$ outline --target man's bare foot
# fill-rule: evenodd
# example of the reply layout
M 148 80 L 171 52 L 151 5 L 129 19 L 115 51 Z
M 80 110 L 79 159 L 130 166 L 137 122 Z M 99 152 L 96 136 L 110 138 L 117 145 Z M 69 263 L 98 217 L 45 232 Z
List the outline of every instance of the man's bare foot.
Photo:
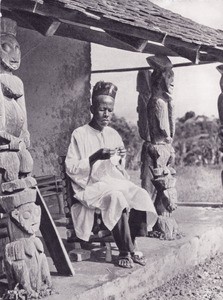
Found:
M 129 268 L 129 269 L 134 267 L 134 264 L 132 258 L 127 256 L 128 257 L 122 257 L 121 255 L 118 259 L 118 266 L 125 268 Z
M 146 261 L 147 261 L 142 252 L 138 251 L 135 251 L 137 252 L 133 252 L 135 253 L 131 255 L 131 257 L 134 263 L 140 264 L 140 265 L 144 266 L 146 265 Z

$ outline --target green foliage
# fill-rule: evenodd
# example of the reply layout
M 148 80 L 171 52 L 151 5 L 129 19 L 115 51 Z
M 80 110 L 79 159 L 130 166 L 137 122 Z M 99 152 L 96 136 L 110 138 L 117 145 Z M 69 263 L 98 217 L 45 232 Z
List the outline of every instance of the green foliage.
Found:
M 142 141 L 139 135 L 137 126 L 131 123 L 126 121 L 124 117 L 118 117 L 114 114 L 111 121 L 110 126 L 117 130 L 120 135 L 122 138 L 127 151 L 126 164 L 126 168 L 129 169 L 138 169 L 140 164 L 140 156 L 142 144 Z
M 218 164 L 220 158 L 218 133 L 219 123 L 218 119 L 211 119 L 205 116 L 196 116 L 194 112 L 187 112 L 184 117 L 177 120 L 173 146 L 174 146 L 176 153 L 176 164 L 179 165 L 181 164 L 186 165 L 197 165 Z
M 219 151 L 220 142 L 218 136 L 219 121 L 217 118 L 213 119 L 209 118 L 206 116 L 196 116 L 194 112 L 191 111 L 186 113 L 184 117 L 177 119 L 176 123 L 176 127 L 173 145 L 176 153 L 176 159 L 175 161 L 176 165 L 212 165 L 220 163 L 221 154 Z M 121 136 L 127 150 L 126 167 L 131 170 L 137 170 L 140 166 L 140 159 L 143 140 L 140 138 L 137 125 L 127 122 L 125 118 L 113 115 L 110 126 L 117 130 Z

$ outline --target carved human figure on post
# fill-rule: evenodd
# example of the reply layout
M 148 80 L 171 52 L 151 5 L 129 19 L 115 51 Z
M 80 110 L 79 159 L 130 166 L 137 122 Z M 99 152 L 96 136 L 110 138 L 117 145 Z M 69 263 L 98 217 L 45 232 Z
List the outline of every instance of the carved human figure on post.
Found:
M 0 204 L 4 211 L 9 214 L 11 221 L 9 225 L 10 236 L 12 241 L 6 245 L 5 252 L 4 262 L 9 289 L 13 289 L 18 284 L 26 291 L 28 299 L 46 295 L 51 293 L 52 283 L 47 261 L 42 242 L 35 235 L 38 230 L 40 225 L 41 211 L 40 207 L 35 204 L 36 194 L 36 189 L 30 188 L 18 193 L 5 196 L 0 198 Z
M 19 68 L 21 59 L 21 54 L 19 45 L 15 37 L 16 33 L 16 22 L 6 18 L 1 18 L 1 30 L 0 53 L 0 62 L 1 66 L 0 71 L 0 81 L 1 83 L 0 94 L 0 167 L 2 170 L 2 182 L 16 180 L 21 176 L 31 173 L 33 166 L 33 161 L 31 155 L 27 149 L 30 145 L 29 133 L 27 129 L 27 121 L 23 82 L 17 77 L 11 73 Z
M 171 95 L 173 87 L 173 83 L 174 75 L 171 62 L 166 56 L 152 56 L 147 58 L 148 62 L 153 69 L 150 80 L 151 84 L 150 88 L 151 92 L 151 96 L 147 104 L 147 119 L 149 136 L 148 134 L 143 145 L 142 154 L 142 164 L 144 172 L 141 173 L 142 185 L 150 194 L 155 192 L 149 183 L 151 180 L 156 190 L 156 196 L 153 197 L 155 205 L 158 215 L 163 216 L 170 213 L 176 209 L 176 205 L 177 195 L 175 187 L 175 171 L 171 166 L 174 161 L 174 150 L 172 144 L 175 129 L 174 108 Z M 144 116 L 139 114 L 139 119 Z M 144 171 L 150 169 L 150 173 Z M 159 218 L 158 221 L 162 219 L 163 218 Z
M 27 118 L 25 101 L 23 83 L 20 78 L 11 73 L 19 68 L 21 59 L 21 54 L 19 45 L 16 39 L 16 22 L 7 18 L 1 18 L 0 47 L 0 121 L 0 212 L 8 216 L 8 228 L 10 243 L 7 244 L 5 250 L 5 267 L 9 285 L 9 288 L 14 288 L 17 283 L 24 289 L 30 297 L 38 297 L 45 283 L 48 289 L 52 286 L 48 266 L 41 241 L 35 236 L 35 232 L 39 229 L 41 212 L 40 207 L 35 204 L 36 198 L 36 181 L 31 175 L 33 167 L 33 161 L 28 149 L 30 145 L 30 136 L 27 127 Z
M 219 137 L 221 141 L 221 146 L 219 150 L 222 152 L 223 152 L 223 65 L 219 65 L 218 67 L 217 65 L 217 70 L 221 73 L 220 84 L 221 92 L 218 98 L 218 108 L 220 123 L 221 125 L 219 129 Z

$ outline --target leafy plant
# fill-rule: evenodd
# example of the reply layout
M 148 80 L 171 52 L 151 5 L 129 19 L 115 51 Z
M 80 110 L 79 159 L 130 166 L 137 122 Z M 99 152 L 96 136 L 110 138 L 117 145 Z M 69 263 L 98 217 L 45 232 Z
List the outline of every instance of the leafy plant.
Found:
M 140 157 L 142 144 L 142 140 L 139 135 L 138 131 L 138 127 L 136 125 L 126 121 L 127 120 L 123 117 L 118 117 L 114 114 L 111 121 L 110 126 L 117 130 L 122 138 L 127 151 L 126 164 L 126 168 L 129 169 L 137 170 L 139 168 L 140 164 Z

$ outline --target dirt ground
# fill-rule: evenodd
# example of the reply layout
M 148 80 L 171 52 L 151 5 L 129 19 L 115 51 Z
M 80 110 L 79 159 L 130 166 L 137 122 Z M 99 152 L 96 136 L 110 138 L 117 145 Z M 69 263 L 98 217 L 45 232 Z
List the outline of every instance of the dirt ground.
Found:
M 137 300 L 203 300 L 223 300 L 223 254 L 219 254 L 205 261 L 205 263 L 198 265 L 191 270 L 185 273 L 174 278 L 162 286 L 148 293 L 139 299 Z

